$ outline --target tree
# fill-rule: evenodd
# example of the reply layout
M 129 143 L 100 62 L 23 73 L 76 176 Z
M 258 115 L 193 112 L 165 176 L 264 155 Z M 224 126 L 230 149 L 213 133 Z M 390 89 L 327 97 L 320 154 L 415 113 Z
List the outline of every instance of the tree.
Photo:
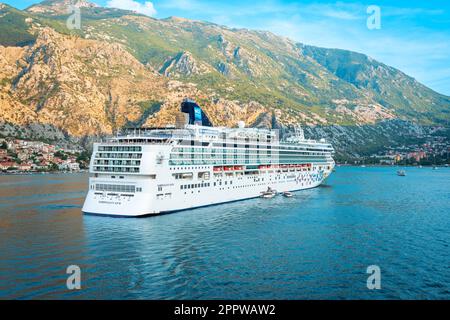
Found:
M 54 156 L 59 158 L 63 160 L 67 160 L 68 156 L 61 151 L 56 151 L 58 152 L 55 152 Z
M 85 161 L 83 162 L 88 162 L 89 160 L 89 155 L 86 151 L 82 151 L 84 152 L 81 152 L 78 156 L 76 160 L 78 162 Z

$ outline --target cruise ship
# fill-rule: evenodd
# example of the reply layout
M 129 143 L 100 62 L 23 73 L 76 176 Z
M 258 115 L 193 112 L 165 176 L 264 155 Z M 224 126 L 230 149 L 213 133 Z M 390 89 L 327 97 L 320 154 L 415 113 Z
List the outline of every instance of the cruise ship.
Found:
M 83 213 L 103 215 L 135 217 L 178 211 L 258 197 L 268 190 L 283 192 L 302 190 L 318 186 L 332 173 L 335 163 L 332 157 L 334 152 L 332 145 L 322 139 L 318 141 L 305 139 L 302 131 L 299 127 L 281 140 L 277 130 L 246 128 L 242 121 L 236 128 L 214 127 L 205 113 L 194 101 L 185 99 L 181 105 L 180 115 L 184 116 L 181 125 L 162 128 L 128 129 L 102 142 L 94 144 L 90 165 L 89 189 L 82 209 Z

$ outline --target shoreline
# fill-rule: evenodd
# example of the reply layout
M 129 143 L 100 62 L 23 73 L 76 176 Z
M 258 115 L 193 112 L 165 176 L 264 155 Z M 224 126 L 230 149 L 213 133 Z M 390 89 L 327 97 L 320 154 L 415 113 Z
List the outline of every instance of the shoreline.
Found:
M 5 175 L 3 176 L 18 175 L 38 175 L 57 174 L 71 174 L 88 173 L 88 172 L 87 168 L 86 170 L 74 171 L 52 171 L 32 172 L 23 171 L 19 172 L 4 172 L 0 171 L 0 176 Z

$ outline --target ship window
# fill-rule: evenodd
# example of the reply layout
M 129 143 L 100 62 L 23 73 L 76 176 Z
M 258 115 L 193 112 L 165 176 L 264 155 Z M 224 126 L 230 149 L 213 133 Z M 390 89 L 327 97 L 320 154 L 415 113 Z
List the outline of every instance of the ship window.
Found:
M 134 193 L 135 191 L 139 191 L 139 188 L 136 189 L 135 186 L 131 185 L 121 185 L 103 184 L 97 184 L 96 183 L 95 188 L 97 191 L 103 191 L 122 192 L 129 192 Z
M 193 173 L 191 172 L 189 173 L 176 173 L 172 175 L 176 178 L 174 179 L 183 179 L 192 180 L 193 176 Z
M 199 172 L 198 174 L 198 177 L 199 179 L 208 180 L 210 179 L 210 173 L 207 171 L 203 172 Z

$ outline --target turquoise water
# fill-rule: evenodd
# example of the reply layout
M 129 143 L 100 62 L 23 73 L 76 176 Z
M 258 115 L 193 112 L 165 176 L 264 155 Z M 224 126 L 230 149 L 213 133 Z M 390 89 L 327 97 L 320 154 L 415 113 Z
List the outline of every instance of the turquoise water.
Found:
M 135 219 L 83 216 L 80 211 L 87 185 L 87 176 L 83 174 L 0 176 L 0 298 L 31 299 L 79 299 L 83 298 L 112 299 L 396 299 L 450 299 L 450 169 L 406 168 L 407 177 L 397 177 L 395 168 L 370 168 L 338 167 L 326 184 L 318 188 L 297 192 L 293 198 L 255 199 L 149 218 Z M 66 287 L 66 267 L 77 264 L 81 269 L 81 290 L 70 291 Z M 381 290 L 368 290 L 366 267 L 377 264 L 381 270 Z

